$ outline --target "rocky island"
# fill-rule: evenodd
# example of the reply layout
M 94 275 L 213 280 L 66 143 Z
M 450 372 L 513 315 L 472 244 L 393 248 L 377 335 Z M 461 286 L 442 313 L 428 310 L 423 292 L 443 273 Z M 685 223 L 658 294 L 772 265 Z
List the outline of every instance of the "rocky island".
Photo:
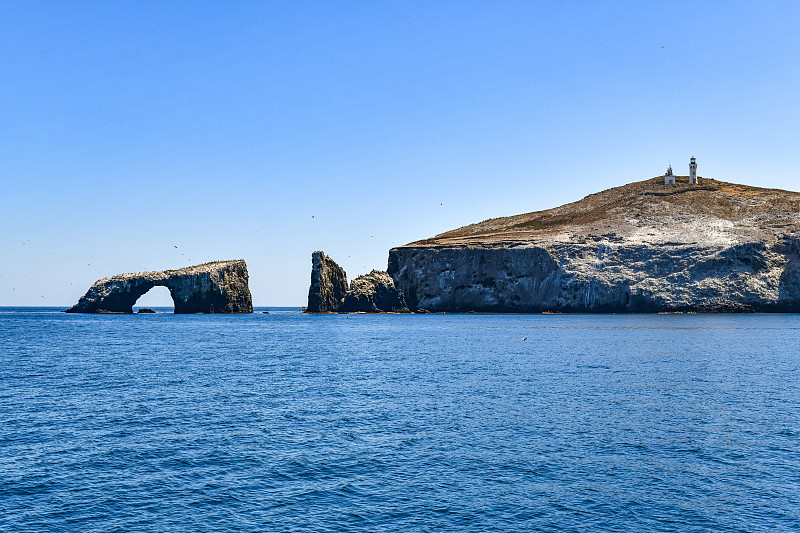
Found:
M 174 303 L 175 314 L 200 313 L 253 313 L 252 300 L 248 284 L 248 273 L 245 261 L 241 260 L 212 262 L 180 269 L 132 274 L 122 274 L 99 280 L 82 296 L 77 304 L 65 312 L 72 313 L 132 313 L 132 307 L 139 298 L 155 286 L 164 286 L 168 288 Z
M 371 313 L 388 312 L 408 312 L 409 310 L 400 292 L 395 286 L 394 281 L 387 273 L 374 270 L 368 274 L 360 276 L 353 280 L 348 288 L 346 272 L 322 251 L 312 253 L 312 264 L 311 283 L 306 311 L 310 313 L 341 312 L 367 312 Z
M 554 209 L 483 221 L 389 250 L 387 276 L 409 311 L 461 312 L 800 312 L 800 193 L 749 186 L 689 176 L 671 176 L 663 176 L 616 187 Z M 343 298 L 335 311 L 344 311 Z

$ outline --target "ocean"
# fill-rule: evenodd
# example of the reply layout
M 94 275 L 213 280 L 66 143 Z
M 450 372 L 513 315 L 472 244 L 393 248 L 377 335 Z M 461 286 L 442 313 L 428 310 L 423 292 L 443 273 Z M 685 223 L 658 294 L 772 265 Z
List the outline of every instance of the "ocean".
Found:
M 799 531 L 800 523 L 800 315 L 303 315 L 294 308 L 247 315 L 74 315 L 47 308 L 1 308 L 0 313 L 0 532 L 196 532 L 215 531 L 316 532 L 641 531 L 720 532 Z

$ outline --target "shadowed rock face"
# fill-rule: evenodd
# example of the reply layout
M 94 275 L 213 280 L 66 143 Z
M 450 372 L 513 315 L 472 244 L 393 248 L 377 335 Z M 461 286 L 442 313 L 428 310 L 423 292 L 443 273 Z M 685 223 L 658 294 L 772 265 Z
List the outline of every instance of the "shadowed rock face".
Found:
M 701 247 L 696 245 L 630 246 L 598 242 L 590 244 L 569 244 L 522 247 L 481 246 L 428 248 L 398 248 L 390 251 L 390 273 L 395 276 L 411 309 L 453 312 L 481 311 L 486 312 L 650 312 L 673 311 L 717 312 L 800 312 L 800 257 L 783 246 L 766 247 L 763 243 L 750 243 L 729 247 Z
M 347 289 L 347 279 L 345 271 L 322 251 L 317 251 L 312 254 L 311 286 L 309 290 L 307 312 L 314 313 L 337 312 L 339 311 Z
M 393 280 L 387 273 L 374 270 L 368 274 L 360 276 L 353 280 L 348 290 L 346 272 L 322 251 L 312 253 L 312 269 L 307 311 L 311 313 L 340 312 L 365 312 L 369 313 L 392 312 L 408 312 L 402 295 L 396 288 Z
M 388 271 L 411 310 L 454 312 L 656 312 L 667 311 L 738 312 L 761 311 L 800 312 L 800 193 L 760 188 L 705 179 L 699 184 L 689 184 L 687 177 L 678 176 L 676 185 L 665 185 L 661 177 L 630 184 L 587 196 L 583 200 L 545 211 L 488 220 L 390 250 Z
M 341 306 L 341 312 L 369 312 L 373 313 L 384 312 L 409 312 L 402 294 L 396 288 L 394 282 L 387 272 L 372 270 L 370 273 L 360 276 L 353 280 Z
M 99 280 L 80 299 L 78 303 L 65 312 L 78 313 L 132 313 L 132 307 L 139 298 L 155 286 L 164 286 L 168 288 L 172 297 L 176 314 L 198 313 L 253 313 L 252 300 L 248 284 L 248 274 L 245 261 L 241 260 L 213 262 L 181 269 L 133 274 L 123 274 Z

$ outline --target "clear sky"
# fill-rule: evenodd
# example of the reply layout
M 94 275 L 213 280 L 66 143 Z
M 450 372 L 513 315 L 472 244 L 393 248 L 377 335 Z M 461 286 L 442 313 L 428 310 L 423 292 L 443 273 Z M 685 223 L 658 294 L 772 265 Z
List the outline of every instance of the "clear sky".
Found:
M 700 176 L 798 191 L 800 98 L 800 2 L 587 2 L 413 2 L 396 2 L 2 2 L 0 12 L 0 305 L 73 305 L 95 280 L 118 273 L 175 268 L 217 259 L 245 258 L 255 305 L 305 305 L 313 250 L 324 249 L 353 277 L 374 268 L 386 269 L 387 249 L 480 220 L 554 207 L 606 188 L 662 174 L 670 161 L 678 174 L 688 174 L 688 157 L 697 156 Z M 146 301 L 152 305 L 172 304 L 165 290 Z

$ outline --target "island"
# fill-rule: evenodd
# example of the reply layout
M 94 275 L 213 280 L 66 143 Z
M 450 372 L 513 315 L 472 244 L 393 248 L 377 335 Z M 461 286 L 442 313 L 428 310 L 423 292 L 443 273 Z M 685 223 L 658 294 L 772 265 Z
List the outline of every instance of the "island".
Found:
M 396 291 L 396 298 L 410 312 L 572 313 L 577 312 L 629 313 L 639 312 L 800 312 L 800 193 L 698 178 L 693 157 L 688 176 L 664 175 L 609 189 L 557 208 L 480 222 L 390 249 L 384 289 Z M 352 295 L 377 293 L 377 283 L 364 281 L 333 293 L 325 306 L 312 305 L 313 282 L 309 295 L 308 312 L 386 312 L 367 297 L 356 299 Z
M 174 303 L 174 312 L 178 314 L 199 313 L 252 313 L 253 309 L 247 267 L 244 260 L 231 260 L 229 261 L 217 261 L 179 269 L 131 274 L 122 274 L 96 281 L 76 305 L 65 311 L 69 313 L 133 313 L 132 307 L 138 299 L 155 286 L 163 286 L 168 288 Z

